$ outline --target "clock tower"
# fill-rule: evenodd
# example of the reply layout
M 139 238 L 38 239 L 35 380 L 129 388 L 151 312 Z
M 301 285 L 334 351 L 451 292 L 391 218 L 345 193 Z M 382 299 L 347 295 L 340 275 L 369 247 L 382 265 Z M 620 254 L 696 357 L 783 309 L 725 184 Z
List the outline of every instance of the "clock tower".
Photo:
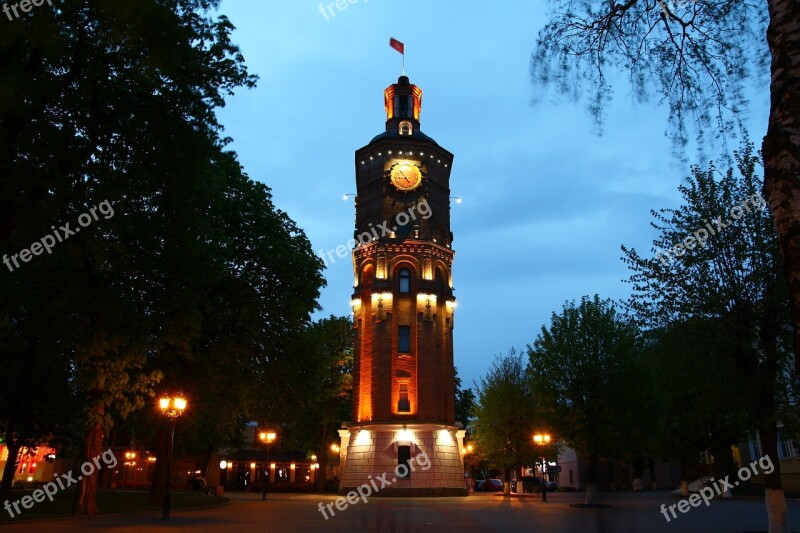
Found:
M 451 272 L 454 255 L 450 225 L 450 177 L 453 155 L 420 130 L 422 90 L 403 76 L 385 90 L 386 129 L 355 154 L 357 196 L 353 255 L 354 291 L 352 298 L 355 355 L 352 419 L 341 428 L 341 453 L 340 494 L 372 482 L 381 495 L 404 495 L 437 496 L 466 495 L 462 458 L 464 430 L 455 420 L 453 337 L 455 306 Z M 386 485 L 375 484 L 374 479 L 385 479 Z

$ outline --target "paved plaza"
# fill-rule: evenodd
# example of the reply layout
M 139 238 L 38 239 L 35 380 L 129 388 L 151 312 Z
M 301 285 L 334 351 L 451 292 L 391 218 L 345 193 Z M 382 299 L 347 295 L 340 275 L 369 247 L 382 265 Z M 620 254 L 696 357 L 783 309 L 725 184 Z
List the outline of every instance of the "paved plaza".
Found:
M 726 532 L 753 532 L 766 530 L 766 515 L 763 501 L 757 499 L 713 500 L 710 507 L 694 508 L 668 524 L 659 510 L 662 503 L 675 504 L 679 500 L 666 492 L 644 493 L 600 493 L 602 501 L 612 507 L 601 509 L 577 509 L 569 505 L 582 502 L 581 493 L 551 493 L 548 502 L 541 502 L 538 497 L 504 497 L 491 494 L 472 495 L 466 498 L 371 498 L 367 504 L 359 503 L 337 513 L 326 521 L 318 510 L 318 502 L 328 503 L 334 500 L 333 496 L 273 494 L 264 503 L 259 495 L 231 494 L 231 505 L 197 511 L 173 512 L 170 522 L 161 522 L 159 513 L 94 517 L 90 519 L 72 519 L 23 523 L 0 526 L 0 532 L 70 532 L 93 531 L 126 532 L 206 531 L 239 533 L 249 531 L 308 533 L 321 532 L 446 532 L 455 533 L 478 532 L 602 532 L 607 533 L 656 532 L 691 533 Z M 795 530 L 800 532 L 800 501 L 789 501 L 790 517 Z

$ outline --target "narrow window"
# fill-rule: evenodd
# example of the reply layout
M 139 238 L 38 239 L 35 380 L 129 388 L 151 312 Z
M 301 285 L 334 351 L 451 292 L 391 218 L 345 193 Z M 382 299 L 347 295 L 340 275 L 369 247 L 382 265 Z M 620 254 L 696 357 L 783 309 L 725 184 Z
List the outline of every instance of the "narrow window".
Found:
M 399 109 L 398 116 L 402 118 L 406 118 L 410 117 L 410 108 L 409 101 L 411 97 L 408 95 L 398 95 L 399 101 Z
M 402 294 L 406 294 L 410 293 L 411 277 L 410 271 L 407 269 L 401 269 L 399 272 L 399 292 Z
M 440 295 L 444 292 L 447 282 L 443 270 L 440 268 L 436 268 L 435 275 L 435 286 L 436 290 Z
M 411 122 L 404 121 L 399 124 L 399 134 L 402 135 L 412 135 L 413 131 Z
M 398 352 L 403 353 L 410 353 L 411 340 L 410 338 L 411 334 L 411 330 L 410 326 L 399 326 L 398 331 Z
M 406 468 L 402 469 L 398 468 L 397 471 L 397 475 L 399 478 L 406 479 L 410 478 L 410 472 L 409 464 L 411 457 L 411 447 L 408 445 L 402 445 L 398 447 L 398 467 L 401 465 L 405 465 Z
M 410 412 L 410 406 L 408 390 L 408 384 L 400 384 L 399 389 L 398 412 L 402 413 L 406 413 Z

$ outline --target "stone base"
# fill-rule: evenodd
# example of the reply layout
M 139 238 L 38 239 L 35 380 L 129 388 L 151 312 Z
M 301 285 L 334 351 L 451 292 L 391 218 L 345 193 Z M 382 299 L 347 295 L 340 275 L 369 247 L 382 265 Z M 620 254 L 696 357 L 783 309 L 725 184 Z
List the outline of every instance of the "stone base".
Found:
M 360 487 L 369 487 L 371 497 L 424 497 L 467 496 L 468 491 L 464 477 L 462 457 L 464 431 L 461 427 L 424 423 L 368 424 L 351 425 L 340 430 L 341 444 L 340 495 L 356 490 Z M 403 479 L 398 475 L 403 469 L 398 466 L 398 455 L 400 446 L 409 446 L 411 458 L 409 476 Z

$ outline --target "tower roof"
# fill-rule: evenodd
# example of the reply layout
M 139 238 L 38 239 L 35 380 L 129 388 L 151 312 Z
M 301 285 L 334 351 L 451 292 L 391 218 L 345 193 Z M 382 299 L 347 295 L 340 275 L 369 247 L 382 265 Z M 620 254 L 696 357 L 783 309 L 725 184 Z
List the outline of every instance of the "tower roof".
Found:
M 420 120 L 423 91 L 417 86 L 411 83 L 407 76 L 403 75 L 398 78 L 397 83 L 391 85 L 384 90 L 385 109 L 387 117 L 386 124 L 386 131 L 373 138 L 370 144 L 383 139 L 393 139 L 408 138 L 416 140 L 427 141 L 437 144 L 435 140 L 423 133 L 420 128 Z
M 385 100 L 385 108 L 387 115 L 387 125 L 394 120 L 412 120 L 418 123 L 421 112 L 423 92 L 418 86 L 411 84 L 408 77 L 404 75 L 400 76 L 397 83 L 389 86 L 384 92 Z

